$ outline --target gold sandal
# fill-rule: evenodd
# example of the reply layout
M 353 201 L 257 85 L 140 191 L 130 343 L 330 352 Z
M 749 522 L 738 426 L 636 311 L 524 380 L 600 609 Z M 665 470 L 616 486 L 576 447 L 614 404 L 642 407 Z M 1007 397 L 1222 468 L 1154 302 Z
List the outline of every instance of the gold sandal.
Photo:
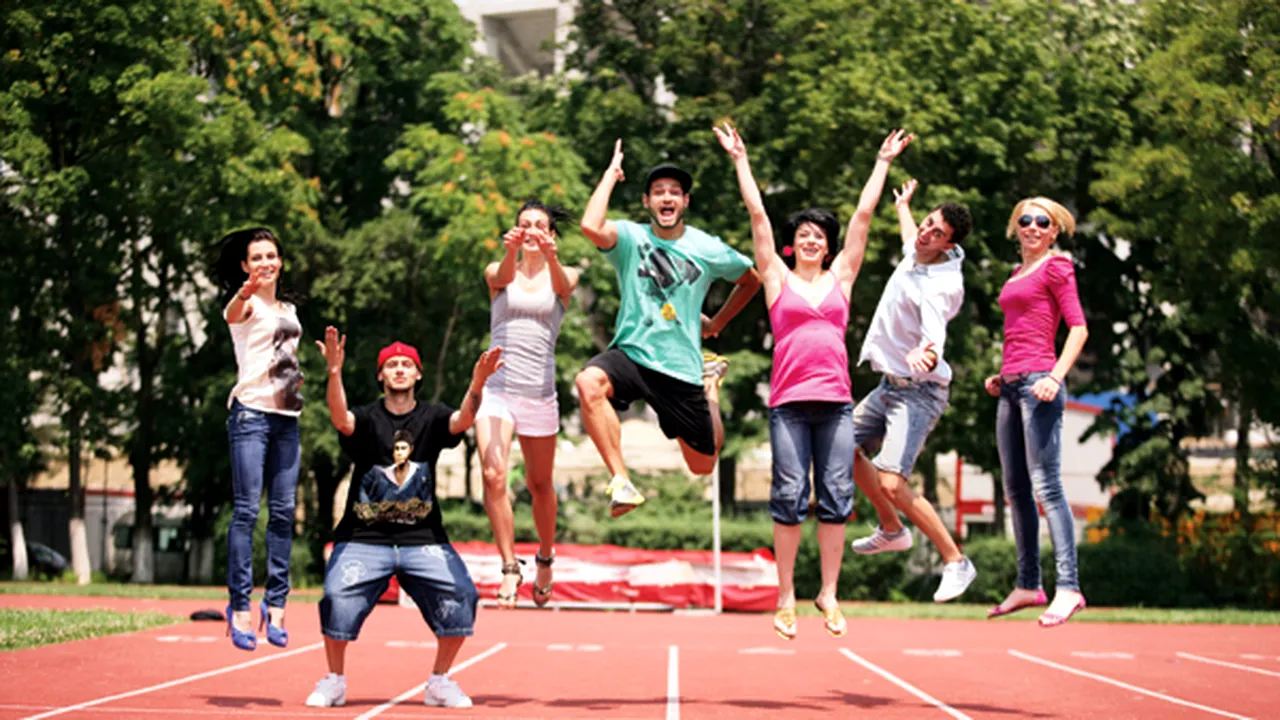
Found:
M 776 634 L 781 638 L 787 640 L 794 640 L 797 634 L 797 628 L 796 611 L 794 607 L 781 607 L 776 610 L 774 617 L 774 629 Z
M 824 620 L 824 626 L 827 632 L 834 637 L 841 637 L 847 633 L 847 623 L 837 602 L 834 606 L 825 609 L 815 598 L 814 605 L 822 613 Z
M 506 609 L 511 609 L 516 607 L 519 587 L 523 584 L 523 578 L 520 566 L 520 562 L 517 558 L 516 562 L 504 564 L 501 571 L 502 576 L 515 575 L 518 579 L 515 587 L 510 594 L 504 594 L 500 591 L 496 593 L 498 607 Z

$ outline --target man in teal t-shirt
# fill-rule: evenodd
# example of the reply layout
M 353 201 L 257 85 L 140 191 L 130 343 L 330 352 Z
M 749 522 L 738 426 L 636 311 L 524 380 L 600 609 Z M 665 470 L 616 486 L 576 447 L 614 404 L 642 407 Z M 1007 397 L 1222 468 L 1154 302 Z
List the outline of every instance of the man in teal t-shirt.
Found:
M 584 233 L 604 254 L 617 271 L 621 298 L 611 349 L 591 359 L 576 378 L 584 425 L 610 471 L 611 514 L 616 518 L 643 503 L 645 498 L 630 481 L 621 453 L 621 426 L 616 412 L 641 399 L 656 411 L 664 435 L 678 440 L 688 468 L 696 474 L 711 474 L 724 439 L 717 391 L 727 366 L 727 359 L 700 350 L 701 337 L 715 336 L 748 303 L 761 285 L 751 260 L 713 236 L 685 225 L 683 216 L 690 202 L 691 175 L 671 164 L 660 165 L 649 171 L 643 201 L 651 219 L 649 224 L 607 220 L 606 215 L 613 187 L 623 179 L 621 140 L 617 141 L 610 165 L 590 199 L 581 224 Z M 709 287 L 718 278 L 736 285 L 715 318 L 706 318 L 700 309 Z

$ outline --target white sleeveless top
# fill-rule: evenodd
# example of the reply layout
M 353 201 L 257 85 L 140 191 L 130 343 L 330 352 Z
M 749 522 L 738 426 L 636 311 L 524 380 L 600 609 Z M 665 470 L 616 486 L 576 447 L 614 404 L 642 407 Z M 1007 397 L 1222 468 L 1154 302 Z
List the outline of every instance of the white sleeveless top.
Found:
M 504 287 L 493 299 L 491 310 L 491 347 L 502 347 L 504 364 L 486 383 L 486 391 L 538 399 L 543 399 L 555 396 L 555 348 L 565 311 L 565 307 L 553 290 L 549 281 L 541 290 L 530 292 L 521 289 L 515 281 Z
M 302 331 L 294 305 L 282 302 L 283 310 L 278 310 L 254 294 L 248 302 L 253 308 L 251 316 L 241 323 L 229 323 L 238 370 L 237 382 L 228 399 L 228 409 L 237 398 L 246 408 L 295 417 L 300 415 L 302 408 L 301 382 L 303 377 L 296 357 Z

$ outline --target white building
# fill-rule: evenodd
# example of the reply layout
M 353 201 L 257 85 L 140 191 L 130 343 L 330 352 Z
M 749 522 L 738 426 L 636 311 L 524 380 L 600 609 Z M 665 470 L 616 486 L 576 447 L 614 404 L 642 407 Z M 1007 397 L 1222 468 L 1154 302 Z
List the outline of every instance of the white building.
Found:
M 575 3 L 559 0 L 455 0 L 462 15 L 476 26 L 479 35 L 474 47 L 476 52 L 496 59 L 514 77 L 533 72 L 543 76 L 563 71 L 563 53 L 555 49 L 567 40 L 575 9 Z

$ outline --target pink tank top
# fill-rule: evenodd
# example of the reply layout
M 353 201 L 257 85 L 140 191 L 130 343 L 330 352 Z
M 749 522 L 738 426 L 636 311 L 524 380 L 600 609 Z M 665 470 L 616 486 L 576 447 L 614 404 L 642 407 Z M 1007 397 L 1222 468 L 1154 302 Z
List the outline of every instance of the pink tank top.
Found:
M 849 320 L 849 305 L 840 290 L 838 281 L 816 308 L 789 286 L 789 272 L 784 280 L 781 293 L 769 312 L 775 342 L 771 380 L 770 407 L 801 401 L 852 402 L 851 386 L 845 337 Z

